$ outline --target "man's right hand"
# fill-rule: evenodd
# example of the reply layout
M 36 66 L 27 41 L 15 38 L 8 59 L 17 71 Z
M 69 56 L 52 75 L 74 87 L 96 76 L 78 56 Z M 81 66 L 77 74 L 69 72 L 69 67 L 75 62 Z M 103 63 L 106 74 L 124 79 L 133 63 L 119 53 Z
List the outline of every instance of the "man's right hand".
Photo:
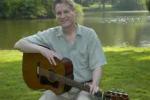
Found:
M 56 53 L 56 52 L 43 47 L 40 49 L 40 52 L 43 56 L 47 58 L 49 62 L 53 65 L 56 65 L 56 62 L 54 58 L 55 57 L 61 60 L 63 58 L 61 56 Z
M 56 63 L 54 59 L 54 57 L 55 57 L 61 60 L 63 58 L 55 52 L 51 50 L 41 46 L 34 44 L 29 42 L 24 39 L 22 39 L 20 40 L 15 44 L 14 48 L 15 48 L 23 52 L 28 53 L 40 53 L 45 57 L 48 59 L 51 64 L 56 65 Z

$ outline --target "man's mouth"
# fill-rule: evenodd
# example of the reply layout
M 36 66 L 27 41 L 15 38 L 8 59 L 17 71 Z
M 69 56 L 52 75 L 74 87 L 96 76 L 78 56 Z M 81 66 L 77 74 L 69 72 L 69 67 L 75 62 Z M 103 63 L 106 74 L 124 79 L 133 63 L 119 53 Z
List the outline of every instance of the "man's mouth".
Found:
M 66 22 L 66 20 L 62 20 L 59 22 L 64 23 Z

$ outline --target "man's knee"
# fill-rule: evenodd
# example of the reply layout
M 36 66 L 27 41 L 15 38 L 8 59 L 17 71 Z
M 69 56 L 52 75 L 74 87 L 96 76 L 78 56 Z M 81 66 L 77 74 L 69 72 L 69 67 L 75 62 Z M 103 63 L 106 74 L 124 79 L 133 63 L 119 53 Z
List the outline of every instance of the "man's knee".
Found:
M 39 100 L 58 100 L 54 98 L 56 98 L 56 97 L 55 93 L 49 90 L 46 90 L 46 92 L 45 90 Z
M 78 100 L 91 100 L 91 96 L 88 92 L 82 91 L 81 91 L 78 96 L 77 99 Z

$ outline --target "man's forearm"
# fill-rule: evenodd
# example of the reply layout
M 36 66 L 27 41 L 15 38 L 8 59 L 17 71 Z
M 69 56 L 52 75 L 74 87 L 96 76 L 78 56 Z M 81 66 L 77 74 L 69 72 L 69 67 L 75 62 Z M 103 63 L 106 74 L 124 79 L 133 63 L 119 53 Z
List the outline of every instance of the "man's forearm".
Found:
M 18 41 L 14 46 L 14 48 L 15 48 L 21 51 L 21 52 L 30 53 L 40 53 L 40 50 L 42 47 L 35 44 L 29 42 L 25 40 L 22 39 Z
M 99 91 L 99 85 L 102 73 L 102 71 L 101 67 L 98 67 L 93 71 L 92 82 L 93 83 L 89 84 L 90 88 L 90 93 L 93 94 Z
M 101 77 L 102 77 L 102 69 L 103 68 L 100 67 L 96 68 L 93 72 L 93 83 L 97 85 L 99 85 Z

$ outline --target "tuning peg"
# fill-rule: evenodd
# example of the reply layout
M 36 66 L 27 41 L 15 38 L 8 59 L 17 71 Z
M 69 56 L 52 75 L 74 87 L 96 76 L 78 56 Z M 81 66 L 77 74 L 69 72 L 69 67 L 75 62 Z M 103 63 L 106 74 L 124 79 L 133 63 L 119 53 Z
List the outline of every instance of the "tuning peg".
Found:
M 115 91 L 120 93 L 122 90 L 120 89 L 115 89 L 117 90 Z
M 113 88 L 110 90 L 115 91 L 116 91 L 116 88 Z
M 104 96 L 103 94 L 104 97 L 105 98 L 101 100 L 129 100 L 128 94 L 123 91 L 123 89 L 116 89 L 112 88 L 114 89 L 104 92 Z
M 124 89 L 119 89 L 119 92 L 124 93 L 125 93 Z

